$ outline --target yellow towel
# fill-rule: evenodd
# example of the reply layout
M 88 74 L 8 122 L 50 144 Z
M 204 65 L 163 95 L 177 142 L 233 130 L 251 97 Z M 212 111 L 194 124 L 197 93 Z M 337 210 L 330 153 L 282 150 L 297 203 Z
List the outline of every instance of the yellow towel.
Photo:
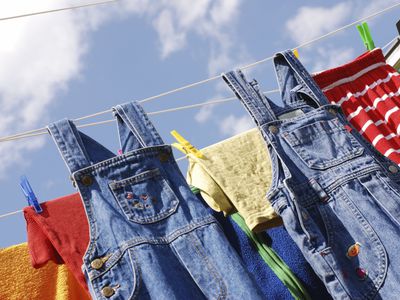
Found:
M 271 184 L 272 177 L 271 162 L 267 152 L 265 143 L 258 129 L 252 129 L 236 136 L 200 150 L 204 154 L 204 158 L 198 158 L 192 154 L 188 153 L 189 166 L 187 176 L 188 183 L 200 189 L 202 197 L 208 204 L 212 208 L 217 211 L 221 211 L 228 214 L 238 211 L 243 217 L 249 228 L 255 232 L 259 232 L 272 227 L 281 225 L 282 221 L 275 213 L 271 205 L 266 198 L 266 194 Z
M 0 250 L 0 299 L 3 300 L 65 300 L 69 299 L 78 300 L 85 300 L 90 298 L 86 291 L 81 287 L 74 277 L 64 265 L 58 265 L 50 261 L 43 267 L 36 269 L 31 266 L 27 242 L 6 248 Z

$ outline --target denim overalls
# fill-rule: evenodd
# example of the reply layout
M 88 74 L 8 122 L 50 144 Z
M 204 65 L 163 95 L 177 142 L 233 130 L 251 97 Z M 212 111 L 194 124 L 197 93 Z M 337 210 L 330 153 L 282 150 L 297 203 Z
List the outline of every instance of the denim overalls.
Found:
M 219 225 L 191 191 L 174 160 L 170 145 L 165 145 L 142 109 L 137 103 L 127 103 L 113 108 L 117 121 L 123 155 L 117 156 L 86 135 L 78 131 L 72 121 L 63 120 L 50 124 L 48 128 L 62 156 L 70 170 L 73 180 L 81 195 L 88 219 L 90 230 L 90 240 L 83 262 L 83 269 L 93 299 L 262 299 L 261 294 L 236 253 L 227 241 Z
M 261 93 L 256 82 L 247 82 L 241 71 L 227 73 L 222 76 L 236 94 L 257 123 L 267 143 L 273 166 L 273 184 L 267 195 L 277 213 L 282 217 L 287 230 L 335 299 L 398 299 L 400 294 L 400 203 L 399 168 L 379 153 L 349 124 L 336 106 L 330 104 L 309 74 L 289 50 L 276 55 L 274 61 L 285 107 L 278 107 Z

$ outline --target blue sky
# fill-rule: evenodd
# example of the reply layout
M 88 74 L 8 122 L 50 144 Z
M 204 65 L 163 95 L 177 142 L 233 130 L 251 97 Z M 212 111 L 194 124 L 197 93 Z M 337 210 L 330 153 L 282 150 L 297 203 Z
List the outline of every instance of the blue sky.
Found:
M 277 51 L 287 49 L 396 3 L 388 0 L 374 1 L 273 1 L 215 0 L 171 1 L 122 0 L 118 3 L 96 7 L 0 22 L 2 41 L 0 57 L 0 136 L 45 126 L 50 122 L 65 118 L 75 118 L 107 109 L 117 104 L 132 100 L 139 100 L 234 68 L 272 55 Z M 50 137 L 42 136 L 0 144 L 0 184 L 2 196 L 0 214 L 15 211 L 27 205 L 19 186 L 19 177 L 23 174 L 27 175 L 40 201 L 50 200 L 74 192 L 67 169 Z M 152 120 L 166 143 L 174 142 L 169 133 L 174 128 L 199 148 L 212 144 L 254 126 L 239 101 L 224 104 L 151 116 Z M 319 71 L 351 60 L 363 52 L 364 48 L 355 27 L 300 50 L 300 59 L 310 71 Z M 146 103 L 143 108 L 148 112 L 232 96 L 221 79 L 201 86 Z M 90 1 L 62 0 L 55 2 L 50 0 L 34 1 L 3 1 L 0 5 L 0 17 L 87 3 Z M 21 213 L 0 220 L 0 248 L 26 241 L 25 222 Z M 395 26 L 400 9 L 398 8 L 369 22 L 375 44 L 382 47 L 397 34 Z M 119 150 L 116 129 L 112 123 L 83 130 L 114 151 Z M 268 62 L 245 72 L 260 81 L 263 91 L 277 88 L 272 64 Z M 89 121 L 105 120 L 113 117 L 109 114 Z M 181 161 L 180 168 L 186 173 L 186 161 Z M 279 102 L 276 94 L 271 96 L 274 101 Z

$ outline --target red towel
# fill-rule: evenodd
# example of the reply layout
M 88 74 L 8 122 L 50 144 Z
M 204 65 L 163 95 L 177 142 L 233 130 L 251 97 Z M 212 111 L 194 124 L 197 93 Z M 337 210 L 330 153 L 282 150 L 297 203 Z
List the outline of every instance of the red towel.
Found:
M 51 260 L 59 264 L 65 264 L 74 275 L 80 284 L 88 291 L 88 288 L 83 274 L 81 270 L 82 260 L 84 254 L 87 248 L 89 240 L 89 231 L 88 222 L 79 193 L 73 194 L 42 203 L 43 213 L 37 214 L 32 207 L 28 207 L 24 208 L 24 214 L 27 224 L 28 244 L 33 267 L 38 268 L 42 266 Z
M 333 103 L 339 104 L 347 118 L 358 131 L 370 142 L 375 146 L 377 150 L 397 164 L 400 164 L 400 80 L 399 73 L 389 65 L 387 65 L 381 49 L 377 49 L 367 52 L 357 58 L 351 62 L 333 69 L 324 71 L 318 74 L 314 75 L 314 79 L 321 88 L 329 100 Z

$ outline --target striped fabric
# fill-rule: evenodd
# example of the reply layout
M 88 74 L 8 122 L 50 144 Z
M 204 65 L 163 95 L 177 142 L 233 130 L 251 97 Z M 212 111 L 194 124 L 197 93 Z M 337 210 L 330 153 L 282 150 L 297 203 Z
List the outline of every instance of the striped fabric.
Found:
M 321 88 L 331 102 L 340 105 L 347 118 L 362 135 L 375 146 L 377 150 L 400 166 L 400 77 L 398 72 L 386 63 L 381 49 L 377 48 L 360 56 L 350 63 L 314 75 L 314 79 Z

